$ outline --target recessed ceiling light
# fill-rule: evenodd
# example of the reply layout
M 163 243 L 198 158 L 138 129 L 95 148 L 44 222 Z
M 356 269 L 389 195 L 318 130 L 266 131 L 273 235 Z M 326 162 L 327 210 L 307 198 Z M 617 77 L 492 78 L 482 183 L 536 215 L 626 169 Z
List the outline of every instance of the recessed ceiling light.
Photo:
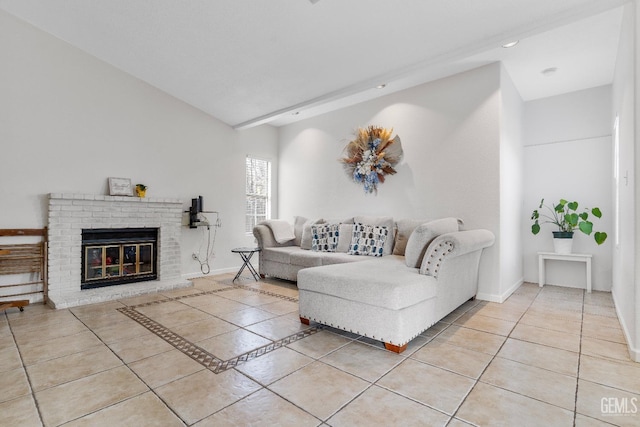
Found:
M 516 41 L 509 42 L 505 44 L 502 45 L 503 48 L 511 48 L 515 46 L 519 43 L 519 40 L 514 40 Z
M 382 89 L 386 87 L 386 84 L 380 84 L 375 87 L 377 89 Z
M 547 68 L 541 71 L 541 75 L 542 74 L 546 77 L 552 76 L 554 74 L 558 71 L 558 68 L 556 67 L 549 67 L 551 68 Z

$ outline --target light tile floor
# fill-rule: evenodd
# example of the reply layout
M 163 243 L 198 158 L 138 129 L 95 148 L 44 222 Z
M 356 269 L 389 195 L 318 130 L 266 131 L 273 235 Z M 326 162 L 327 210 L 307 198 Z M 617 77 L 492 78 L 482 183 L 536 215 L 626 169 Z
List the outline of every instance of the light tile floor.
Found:
M 23 313 L 14 308 L 0 314 L 0 426 L 173 426 L 288 425 L 292 426 L 417 425 L 423 426 L 514 425 L 569 426 L 640 425 L 640 364 L 631 362 L 610 294 L 525 283 L 503 304 L 470 300 L 410 343 L 407 351 L 400 355 L 385 351 L 379 342 L 332 329 L 299 324 L 297 309 L 297 288 L 291 283 L 273 280 L 254 282 L 245 278 L 234 286 L 229 275 L 194 279 L 194 288 L 57 311 L 40 304 L 29 305 Z

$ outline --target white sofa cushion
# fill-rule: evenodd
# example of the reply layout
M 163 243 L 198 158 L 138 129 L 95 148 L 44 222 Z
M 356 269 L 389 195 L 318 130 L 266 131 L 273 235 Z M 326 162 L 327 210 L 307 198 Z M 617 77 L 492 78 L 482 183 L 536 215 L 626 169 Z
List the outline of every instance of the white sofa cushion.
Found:
M 301 245 L 303 229 L 304 225 L 308 220 L 307 218 L 300 216 L 295 216 L 294 219 L 294 231 L 295 237 L 294 242 L 295 246 L 299 246 Z
M 357 216 L 354 219 L 355 223 L 360 223 L 368 225 L 378 226 L 382 226 L 387 227 L 389 233 L 385 242 L 383 255 L 391 255 L 393 251 L 394 239 L 394 221 L 392 217 Z
M 337 219 L 324 219 L 323 223 L 327 223 L 346 224 L 354 224 L 354 218 L 352 217 L 347 217 L 349 218 Z
M 338 244 L 335 252 L 346 253 L 349 251 L 350 246 L 353 232 L 354 224 L 347 224 L 341 223 L 339 229 L 339 235 Z
M 327 265 L 338 264 L 342 263 L 363 261 L 363 257 L 358 256 L 354 255 L 350 255 L 346 253 L 342 253 L 338 252 L 330 253 L 329 252 L 321 254 L 322 265 Z
M 399 255 L 404 256 L 407 243 L 410 236 L 414 229 L 420 225 L 429 222 L 428 218 L 423 220 L 409 219 L 401 219 L 396 221 L 396 226 L 397 230 L 394 244 L 393 255 Z
M 301 291 L 307 291 L 320 294 L 330 295 L 347 300 L 392 310 L 400 310 L 436 296 L 436 278 L 419 274 L 418 269 L 407 268 L 402 258 L 398 256 L 388 256 L 380 259 L 349 263 L 331 265 L 301 270 L 298 274 L 298 286 Z
M 291 265 L 298 267 L 313 267 L 322 265 L 322 259 L 317 252 L 310 251 L 306 250 L 299 250 L 299 251 L 291 253 L 290 257 L 290 261 Z
M 420 267 L 423 258 L 429 244 L 437 237 L 442 234 L 454 232 L 459 230 L 459 224 L 457 218 L 443 218 L 422 224 L 415 228 L 408 240 L 405 251 L 405 260 L 407 267 L 416 268 Z
M 260 253 L 260 257 L 265 260 L 287 264 L 291 263 L 291 254 L 293 253 L 302 251 L 299 247 L 295 246 L 284 246 L 282 247 L 276 247 L 264 248 Z

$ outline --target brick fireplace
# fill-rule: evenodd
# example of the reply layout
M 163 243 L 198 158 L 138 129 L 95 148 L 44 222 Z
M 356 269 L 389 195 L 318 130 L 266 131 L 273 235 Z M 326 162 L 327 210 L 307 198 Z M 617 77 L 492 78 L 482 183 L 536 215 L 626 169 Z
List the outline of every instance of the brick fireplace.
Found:
M 190 286 L 190 282 L 181 277 L 180 233 L 183 211 L 183 202 L 177 199 L 144 198 L 117 196 L 51 193 L 49 197 L 49 244 L 48 261 L 49 303 L 56 308 L 64 308 L 134 296 L 155 292 Z M 82 239 L 83 231 L 114 229 L 144 229 L 146 228 L 157 229 L 157 245 L 155 249 L 156 257 L 157 279 L 92 289 L 82 289 L 82 262 L 83 258 Z

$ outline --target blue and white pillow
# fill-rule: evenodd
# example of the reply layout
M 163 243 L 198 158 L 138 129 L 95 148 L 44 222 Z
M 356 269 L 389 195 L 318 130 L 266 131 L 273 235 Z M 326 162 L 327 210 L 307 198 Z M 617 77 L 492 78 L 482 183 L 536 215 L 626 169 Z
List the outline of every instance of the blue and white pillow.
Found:
M 379 226 L 365 225 L 361 223 L 356 223 L 353 228 L 351 243 L 350 248 L 348 253 L 354 255 L 364 255 L 380 257 L 384 255 L 384 245 L 389 233 L 387 226 Z
M 335 252 L 338 245 L 339 235 L 339 224 L 320 224 L 311 226 L 312 242 L 311 251 L 330 252 Z

